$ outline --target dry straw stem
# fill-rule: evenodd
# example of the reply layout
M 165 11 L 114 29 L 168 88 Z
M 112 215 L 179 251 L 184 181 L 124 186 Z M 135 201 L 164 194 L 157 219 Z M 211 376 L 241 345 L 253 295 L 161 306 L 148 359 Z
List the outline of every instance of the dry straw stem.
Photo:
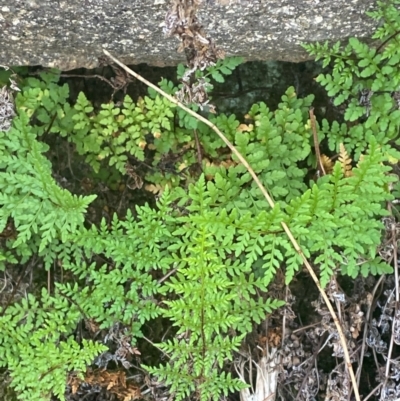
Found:
M 103 53 L 116 63 L 128 73 L 147 85 L 188 113 L 211 128 L 224 142 L 237 157 L 246 168 L 261 191 L 271 208 L 275 206 L 274 202 L 254 171 L 246 160 L 236 148 L 214 124 L 205 118 L 184 105 L 175 98 L 169 95 L 153 84 L 148 81 L 138 74 L 133 71 L 117 59 L 110 54 L 107 50 L 103 49 Z M 352 383 L 355 396 L 357 401 L 361 401 L 354 372 L 352 367 L 345 337 L 342 328 L 331 303 L 328 297 L 322 287 L 312 267 L 305 256 L 296 240 L 285 222 L 280 222 L 292 245 L 302 258 L 304 264 L 319 290 L 327 306 L 337 328 L 344 354 L 346 365 L 348 369 Z

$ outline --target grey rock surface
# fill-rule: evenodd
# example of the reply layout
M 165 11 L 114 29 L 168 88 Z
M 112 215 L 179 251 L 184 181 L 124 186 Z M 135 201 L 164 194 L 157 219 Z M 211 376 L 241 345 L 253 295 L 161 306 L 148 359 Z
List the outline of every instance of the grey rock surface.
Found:
M 176 51 L 179 44 L 178 38 L 163 36 L 164 19 L 171 0 L 0 0 L 0 65 L 39 65 L 67 70 L 83 67 L 96 68 L 103 47 L 127 64 L 146 63 L 157 66 L 175 65 L 184 60 L 184 54 Z M 310 59 L 299 43 L 312 41 L 341 40 L 351 37 L 369 38 L 375 26 L 375 22 L 365 15 L 366 11 L 374 9 L 376 2 L 372 0 L 204 0 L 198 14 L 207 33 L 227 54 L 243 56 L 247 60 L 277 60 L 298 62 Z

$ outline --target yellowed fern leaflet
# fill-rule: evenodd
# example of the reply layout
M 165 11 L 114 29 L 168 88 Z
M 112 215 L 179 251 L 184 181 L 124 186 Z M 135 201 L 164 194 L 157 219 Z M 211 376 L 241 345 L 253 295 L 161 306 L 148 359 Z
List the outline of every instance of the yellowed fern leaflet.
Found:
M 330 174 L 332 172 L 334 164 L 331 158 L 323 154 L 321 156 L 321 160 L 322 166 L 323 166 L 326 173 L 326 174 Z
M 349 156 L 343 144 L 344 143 L 340 143 L 339 161 L 341 164 L 343 172 L 345 177 L 348 177 L 352 175 L 352 160 Z

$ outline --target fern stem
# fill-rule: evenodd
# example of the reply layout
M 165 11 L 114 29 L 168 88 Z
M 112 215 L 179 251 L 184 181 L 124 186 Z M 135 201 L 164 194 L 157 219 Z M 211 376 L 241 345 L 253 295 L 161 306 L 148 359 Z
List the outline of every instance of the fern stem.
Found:
M 107 50 L 103 49 L 104 54 L 111 59 L 128 73 L 147 85 L 176 105 L 211 128 L 236 156 L 245 167 L 261 191 L 271 208 L 274 208 L 275 204 L 268 192 L 254 171 L 246 160 L 236 148 L 214 124 L 204 117 L 195 112 L 180 102 L 175 98 L 165 92 L 155 85 L 143 78 L 110 54 Z M 305 256 L 299 244 L 293 235 L 286 223 L 282 221 L 281 225 L 296 251 L 301 257 L 305 266 L 315 283 L 328 308 L 337 329 L 343 349 L 346 365 L 351 379 L 356 400 L 360 401 L 360 397 L 355 376 L 352 366 L 345 336 L 339 321 L 332 305 L 327 295 L 323 289 L 311 265 Z

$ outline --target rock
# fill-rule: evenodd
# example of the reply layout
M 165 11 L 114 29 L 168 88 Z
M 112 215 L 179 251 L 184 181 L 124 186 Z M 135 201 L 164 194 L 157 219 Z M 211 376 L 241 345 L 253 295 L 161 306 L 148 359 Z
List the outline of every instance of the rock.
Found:
M 83 67 L 96 68 L 103 47 L 127 64 L 147 63 L 156 66 L 174 65 L 185 60 L 184 53 L 177 53 L 179 42 L 176 37 L 164 37 L 163 30 L 165 16 L 172 0 L 22 0 L 16 1 L 0 0 L 0 34 L 1 42 L 0 65 L 39 65 L 67 70 Z M 366 38 L 370 36 L 376 23 L 364 13 L 374 8 L 375 2 L 371 0 L 274 0 L 203 0 L 198 15 L 208 35 L 229 55 L 240 55 L 249 60 L 275 60 L 299 62 L 310 58 L 300 46 L 301 42 L 333 40 L 338 41 L 352 36 Z

